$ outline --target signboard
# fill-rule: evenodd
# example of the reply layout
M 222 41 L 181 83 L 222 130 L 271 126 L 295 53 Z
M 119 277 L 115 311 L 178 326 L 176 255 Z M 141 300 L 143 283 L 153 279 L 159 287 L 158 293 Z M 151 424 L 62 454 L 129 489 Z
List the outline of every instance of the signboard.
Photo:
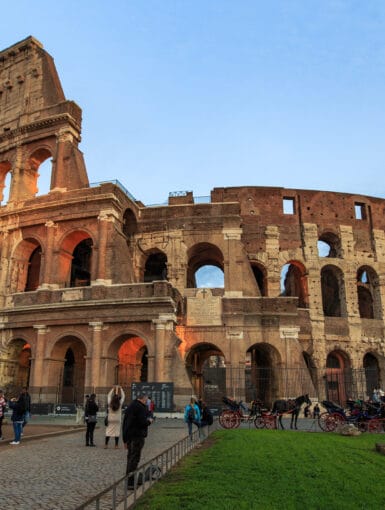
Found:
M 54 404 L 52 403 L 31 403 L 31 415 L 45 415 L 52 414 L 54 409 Z
M 76 404 L 57 404 L 55 407 L 55 413 L 58 414 L 76 414 Z
M 173 411 L 173 383 L 169 382 L 157 383 L 141 382 L 136 383 L 131 383 L 131 397 L 133 401 L 141 393 L 147 393 L 153 400 L 155 404 L 155 412 L 159 411 L 162 412 L 169 412 Z

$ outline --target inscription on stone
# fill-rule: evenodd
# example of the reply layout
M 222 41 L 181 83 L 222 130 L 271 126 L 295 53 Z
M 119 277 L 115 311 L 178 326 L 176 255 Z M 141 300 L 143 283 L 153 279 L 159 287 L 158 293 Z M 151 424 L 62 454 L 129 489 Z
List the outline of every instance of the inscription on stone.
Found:
M 221 298 L 212 296 L 212 293 L 210 289 L 204 289 L 197 291 L 195 297 L 187 297 L 187 325 L 222 325 L 221 314 Z

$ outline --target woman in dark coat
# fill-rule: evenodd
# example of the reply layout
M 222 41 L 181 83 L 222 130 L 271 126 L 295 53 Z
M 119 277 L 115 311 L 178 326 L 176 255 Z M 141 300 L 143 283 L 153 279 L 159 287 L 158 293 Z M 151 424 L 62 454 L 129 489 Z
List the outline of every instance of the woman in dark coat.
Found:
M 94 431 L 96 426 L 97 420 L 98 405 L 97 405 L 95 400 L 97 395 L 91 394 L 87 400 L 85 407 L 85 421 L 87 426 L 86 435 L 86 446 L 90 446 L 92 447 L 96 446 L 94 443 Z

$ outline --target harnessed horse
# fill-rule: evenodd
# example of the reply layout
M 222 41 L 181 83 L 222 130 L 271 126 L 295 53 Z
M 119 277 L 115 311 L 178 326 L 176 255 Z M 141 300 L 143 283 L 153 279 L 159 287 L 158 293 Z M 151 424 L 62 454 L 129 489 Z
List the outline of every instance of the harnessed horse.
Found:
M 286 413 L 291 413 L 291 419 L 290 428 L 292 429 L 294 424 L 294 428 L 297 429 L 297 421 L 301 406 L 306 402 L 309 406 L 312 403 L 307 393 L 294 399 L 284 400 L 285 399 L 277 400 L 273 403 L 272 414 L 278 414 L 278 422 L 282 429 L 284 428 L 282 421 L 282 415 Z

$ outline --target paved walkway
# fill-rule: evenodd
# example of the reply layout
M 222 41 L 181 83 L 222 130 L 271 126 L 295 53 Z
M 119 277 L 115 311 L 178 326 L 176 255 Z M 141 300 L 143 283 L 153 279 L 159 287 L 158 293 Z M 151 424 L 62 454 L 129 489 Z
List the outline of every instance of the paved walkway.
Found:
M 7 440 L 0 442 L 0 478 L 1 482 L 0 499 L 0 509 L 15 510 L 73 510 L 82 503 L 111 485 L 125 474 L 126 452 L 121 444 L 119 449 L 114 449 L 110 442 L 109 449 L 104 449 L 104 427 L 101 419 L 95 434 L 96 448 L 85 448 L 85 432 L 83 426 L 68 433 L 70 426 L 75 427 L 75 419 L 56 422 L 56 424 L 45 422 L 28 425 L 20 445 L 12 446 L 8 442 L 13 439 L 9 426 L 3 427 L 4 436 Z M 149 429 L 149 435 L 144 446 L 141 462 L 147 461 L 168 448 L 187 435 L 187 428 L 181 419 L 157 419 Z M 28 436 L 38 432 L 47 436 L 28 441 Z M 61 434 L 52 436 L 52 432 Z

